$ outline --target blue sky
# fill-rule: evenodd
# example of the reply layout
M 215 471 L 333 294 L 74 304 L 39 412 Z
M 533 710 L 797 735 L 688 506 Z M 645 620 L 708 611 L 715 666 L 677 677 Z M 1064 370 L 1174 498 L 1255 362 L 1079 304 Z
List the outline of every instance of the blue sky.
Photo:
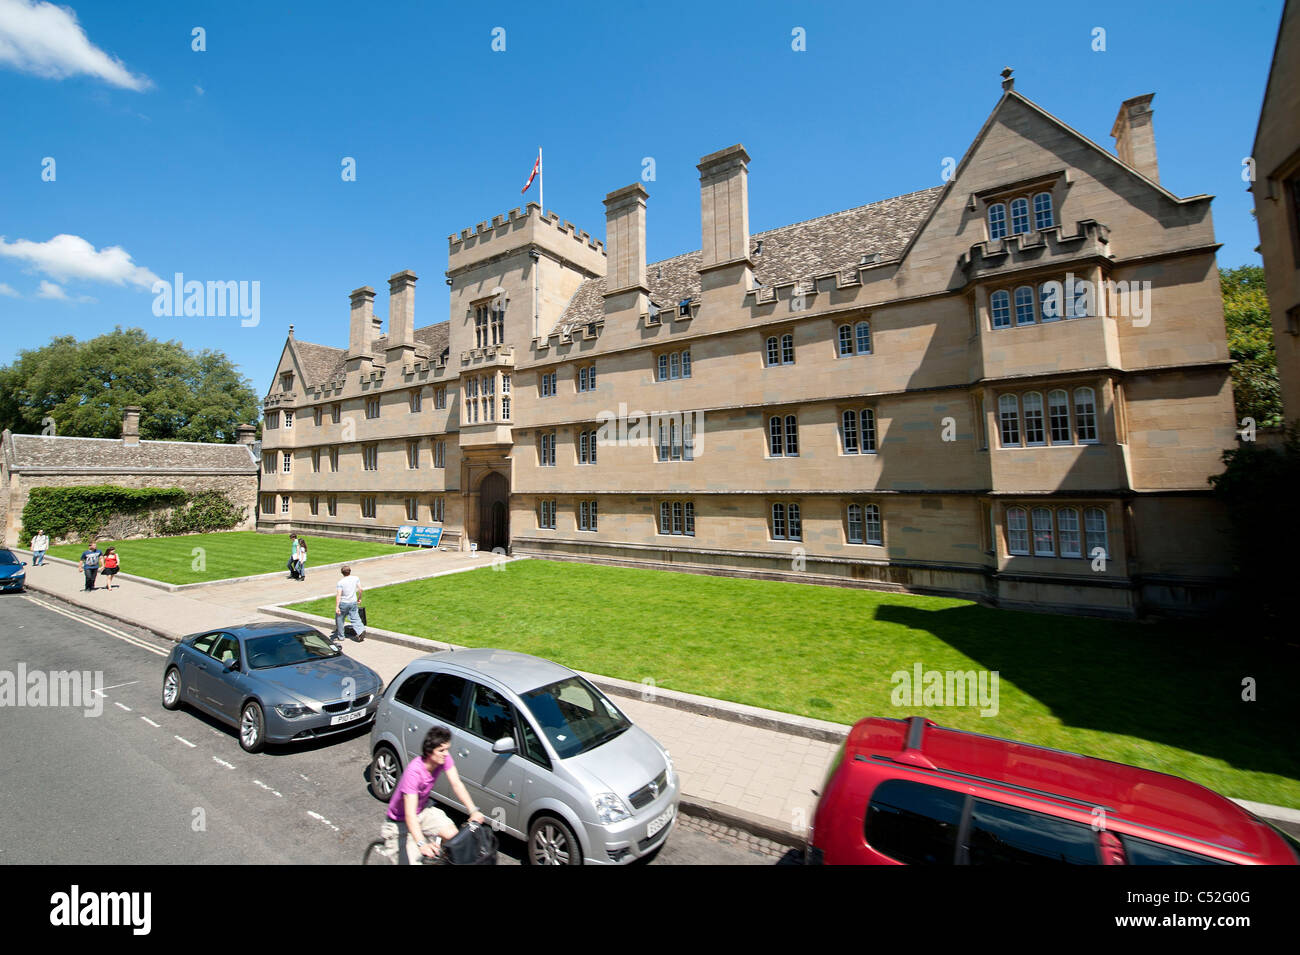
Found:
M 1014 66 L 1019 91 L 1108 149 L 1116 108 L 1128 97 L 1152 91 L 1161 183 L 1177 195 L 1212 194 L 1220 265 L 1258 264 L 1258 237 L 1240 164 L 1250 151 L 1281 11 L 1281 0 L 1069 5 L 1034 3 L 501 3 L 476 7 L 427 3 L 70 1 L 76 24 L 33 0 L 0 0 L 0 327 L 0 365 L 62 333 L 84 339 L 121 325 L 230 355 L 261 395 L 268 387 L 289 323 L 299 338 L 345 347 L 349 290 L 364 284 L 377 288 L 376 312 L 387 312 L 387 276 L 406 267 L 418 273 L 417 325 L 446 319 L 446 236 L 537 197 L 519 194 L 540 144 L 545 150 L 546 207 L 603 239 L 603 195 L 639 179 L 646 156 L 656 163 L 647 209 L 650 260 L 699 248 L 698 159 L 738 141 L 750 152 L 750 220 L 754 232 L 939 184 L 943 157 L 961 157 L 998 99 L 1001 68 Z M 238 318 L 156 317 L 149 283 L 177 272 L 188 279 L 260 282 L 260 325 L 244 328 Z M 356 182 L 341 179 L 342 158 L 356 159 Z M 194 27 L 206 30 L 206 51 L 192 50 Z M 45 156 L 55 159 L 55 181 L 41 180 Z M 794 29 L 803 28 L 807 49 L 791 49 Z M 497 27 L 504 28 L 505 51 L 491 49 Z M 1097 27 L 1105 30 L 1105 51 L 1093 51 Z

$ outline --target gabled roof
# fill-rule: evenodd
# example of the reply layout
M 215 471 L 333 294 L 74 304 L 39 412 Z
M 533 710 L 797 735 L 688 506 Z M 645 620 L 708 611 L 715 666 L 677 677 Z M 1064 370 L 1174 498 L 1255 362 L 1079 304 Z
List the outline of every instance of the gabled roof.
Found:
M 333 378 L 333 371 L 336 367 L 341 370 L 346 350 L 293 339 L 290 345 L 297 358 L 305 381 L 314 384 Z
M 1293 0 L 1286 0 L 1283 7 L 1264 93 L 1261 101 L 1260 118 L 1253 144 L 1252 155 L 1257 155 L 1260 135 L 1269 106 L 1270 95 L 1273 90 L 1273 82 L 1284 42 L 1290 42 L 1293 46 L 1299 41 L 1293 36 L 1285 36 L 1288 22 L 1298 25 L 1293 29 L 1300 29 L 1300 7 L 1293 8 Z M 1296 17 L 1295 21 L 1290 19 L 1292 12 Z
M 291 338 L 290 345 L 296 355 L 306 385 L 320 385 L 344 374 L 347 350 L 313 343 Z M 417 348 L 433 359 L 438 358 L 449 346 L 449 321 L 445 321 L 414 330 Z M 388 346 L 387 335 L 376 340 L 372 350 L 378 359 L 377 364 L 383 365 L 384 352 Z
M 1054 124 L 1133 176 L 1139 179 L 1174 203 L 1182 204 L 1206 200 L 1213 197 L 1202 195 L 1180 198 L 1133 167 L 1125 163 L 1111 152 L 1013 89 L 1005 90 L 958 164 L 953 175 L 944 186 L 938 188 L 939 194 L 923 220 L 914 231 L 899 257 L 904 259 L 950 191 L 960 187 L 961 174 L 992 127 L 997 117 L 1010 101 L 1014 101 L 1026 107 L 1050 123 Z
M 131 473 L 153 471 L 170 472 L 233 473 L 256 474 L 259 466 L 248 445 L 143 440 L 135 445 L 124 444 L 121 439 L 102 439 L 5 433 L 4 454 L 6 467 L 19 471 L 87 471 Z
M 863 256 L 878 252 L 884 259 L 896 258 L 930 210 L 942 187 L 930 188 L 751 235 L 751 252 L 762 241 L 761 251 L 751 254 L 756 279 L 766 286 L 857 268 Z M 647 265 L 651 301 L 662 308 L 669 309 L 685 299 L 698 299 L 700 292 L 699 269 L 703 253 L 694 251 Z M 603 318 L 604 277 L 584 280 L 569 302 L 555 327 L 555 331 Z

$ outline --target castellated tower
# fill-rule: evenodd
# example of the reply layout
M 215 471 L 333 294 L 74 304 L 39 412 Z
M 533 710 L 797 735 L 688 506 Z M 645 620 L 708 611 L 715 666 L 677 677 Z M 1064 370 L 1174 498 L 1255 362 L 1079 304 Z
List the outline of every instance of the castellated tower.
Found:
M 552 214 L 544 215 L 539 205 L 532 203 L 449 237 L 450 358 L 453 363 L 460 362 L 464 353 L 503 344 L 509 348 L 525 348 L 531 340 L 548 333 L 583 280 L 606 275 L 606 257 L 603 243 Z M 492 329 L 493 309 L 503 309 L 504 341 L 497 341 Z M 482 336 L 483 316 L 480 309 L 487 314 L 487 334 Z

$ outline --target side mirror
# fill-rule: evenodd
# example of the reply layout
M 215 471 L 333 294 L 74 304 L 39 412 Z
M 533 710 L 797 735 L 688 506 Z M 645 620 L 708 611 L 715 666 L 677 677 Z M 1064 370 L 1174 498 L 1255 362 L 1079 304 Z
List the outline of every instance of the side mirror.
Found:
M 226 663 L 223 670 L 224 673 L 228 673 L 239 669 L 239 660 L 233 660 Z
M 509 736 L 498 739 L 493 743 L 492 750 L 494 754 L 505 754 L 512 753 L 516 751 L 515 741 Z

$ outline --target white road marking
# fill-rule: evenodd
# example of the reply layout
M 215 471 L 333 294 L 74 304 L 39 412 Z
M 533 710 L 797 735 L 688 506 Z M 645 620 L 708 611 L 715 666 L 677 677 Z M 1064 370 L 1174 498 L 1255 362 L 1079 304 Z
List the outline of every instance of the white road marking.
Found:
M 214 755 L 212 759 L 217 763 L 228 769 L 234 770 L 236 767 L 232 764 L 219 758 Z
M 114 701 L 115 705 L 125 711 L 129 712 L 133 709 L 119 702 Z
M 124 632 L 102 624 L 90 618 L 71 612 L 26 594 L 26 599 L 55 613 L 59 614 L 159 656 L 167 656 L 167 651 Z
M 152 726 L 156 728 L 160 727 L 159 723 L 153 721 L 147 717 L 141 716 L 140 718 L 147 723 Z
M 313 811 L 308 811 L 307 814 L 311 817 L 319 821 L 328 826 L 337 832 L 340 831 L 338 827 L 332 824 L 328 819 Z
M 183 738 L 178 735 L 177 734 L 174 738 L 185 745 L 195 749 L 197 745 Z
M 106 696 L 106 691 L 124 686 L 137 684 L 141 681 L 131 681 L 129 682 L 115 685 L 96 690 L 91 691 L 101 696 Z
M 273 794 L 278 798 L 283 798 L 281 793 L 273 789 L 268 785 L 259 780 L 254 780 L 254 784 Z

